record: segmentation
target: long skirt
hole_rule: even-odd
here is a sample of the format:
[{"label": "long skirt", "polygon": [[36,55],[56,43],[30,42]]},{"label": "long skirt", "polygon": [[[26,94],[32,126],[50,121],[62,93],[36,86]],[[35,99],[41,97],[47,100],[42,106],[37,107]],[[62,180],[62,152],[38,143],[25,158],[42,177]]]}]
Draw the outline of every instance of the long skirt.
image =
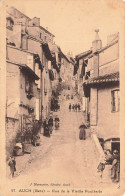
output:
[{"label": "long skirt", "polygon": [[86,134],[85,130],[81,129],[79,133],[79,139],[81,140],[85,140],[86,138]]}]

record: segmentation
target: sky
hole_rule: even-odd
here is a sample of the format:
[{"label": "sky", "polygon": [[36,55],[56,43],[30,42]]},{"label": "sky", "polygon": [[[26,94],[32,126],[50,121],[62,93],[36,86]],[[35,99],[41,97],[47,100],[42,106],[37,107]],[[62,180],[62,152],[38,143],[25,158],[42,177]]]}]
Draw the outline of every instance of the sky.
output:
[{"label": "sky", "polygon": [[66,54],[70,51],[72,52],[74,56],[82,52],[89,50],[95,37],[95,29],[99,29],[99,34],[103,47],[107,42],[107,37],[108,35],[123,31],[123,25],[122,21],[123,17],[123,4],[122,0],[24,0],[10,0],[12,1],[7,1],[7,5],[15,7],[26,15],[31,18],[36,17],[40,18],[40,22],[42,27],[48,27],[48,30],[55,35],[55,42],[61,47],[62,51]]}]

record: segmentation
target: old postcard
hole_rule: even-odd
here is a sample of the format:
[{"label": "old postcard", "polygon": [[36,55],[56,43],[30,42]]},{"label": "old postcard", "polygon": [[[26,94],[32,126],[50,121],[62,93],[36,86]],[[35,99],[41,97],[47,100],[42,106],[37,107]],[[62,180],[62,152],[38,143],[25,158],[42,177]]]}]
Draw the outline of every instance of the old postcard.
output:
[{"label": "old postcard", "polygon": [[0,123],[1,127],[0,136],[0,171],[1,175],[0,184],[0,196],[54,196],[58,195],[63,196],[103,195],[108,196],[121,195],[125,195],[125,162],[124,164],[125,156],[124,144],[125,136],[125,105],[124,101],[125,97],[125,86],[124,82],[125,66],[125,2],[121,0],[4,0],[0,2],[0,73]]}]

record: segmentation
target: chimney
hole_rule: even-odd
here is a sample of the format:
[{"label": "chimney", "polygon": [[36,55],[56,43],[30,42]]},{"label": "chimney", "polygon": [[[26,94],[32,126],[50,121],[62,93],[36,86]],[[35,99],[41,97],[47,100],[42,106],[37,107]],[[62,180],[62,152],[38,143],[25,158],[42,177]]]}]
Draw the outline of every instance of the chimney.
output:
[{"label": "chimney", "polygon": [[[90,122],[91,128],[95,128],[93,127],[97,126],[98,112],[98,90],[96,86],[92,88],[91,88],[90,92],[91,96],[90,103],[91,106],[90,111]],[[95,39],[92,43],[93,53],[93,75],[92,73],[91,77],[95,77],[98,78],[99,74],[99,54],[95,52],[100,49],[101,49],[102,45],[102,43],[100,39],[98,34],[99,30],[100,29],[97,29],[95,30],[96,34]]]},{"label": "chimney", "polygon": [[95,39],[92,43],[93,51],[94,52],[102,47],[102,41],[100,40],[98,32],[99,32],[99,29],[95,29],[96,35],[95,34]]},{"label": "chimney", "polygon": [[99,75],[99,54],[98,53],[96,54],[95,52],[100,49],[101,49],[102,45],[102,41],[100,39],[98,34],[99,30],[100,29],[97,29],[95,30],[96,34],[95,39],[92,43],[93,51],[93,77],[98,77]]}]

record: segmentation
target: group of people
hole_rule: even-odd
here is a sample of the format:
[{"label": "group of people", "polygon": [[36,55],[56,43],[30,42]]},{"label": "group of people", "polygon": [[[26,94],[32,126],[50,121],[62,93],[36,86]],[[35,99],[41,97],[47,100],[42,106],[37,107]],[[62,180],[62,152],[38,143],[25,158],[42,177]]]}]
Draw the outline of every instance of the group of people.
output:
[{"label": "group of people", "polygon": [[[52,134],[54,123],[53,117],[51,115],[48,121],[47,119],[43,121],[45,122],[43,124],[44,132],[44,136],[50,137],[50,134]],[[56,115],[55,120],[55,129],[57,130],[59,127],[59,121],[60,121],[58,117]]]},{"label": "group of people", "polygon": [[111,151],[108,149],[104,151],[105,155],[106,156],[101,158],[99,163],[98,168],[97,168],[100,173],[100,177],[102,177],[104,169],[105,169],[105,165],[111,165],[111,178],[113,182],[119,182],[120,180],[120,155],[118,151],[118,150],[115,149],[115,151],[114,149],[112,154]]},{"label": "group of people", "polygon": [[60,107],[58,99],[54,99],[54,97],[51,101],[51,110],[56,112],[61,109],[60,108]]},{"label": "group of people", "polygon": [[78,104],[73,104],[72,106],[70,102],[69,104],[69,111],[72,111],[70,110],[75,111],[80,111],[81,109],[79,102]]}]

